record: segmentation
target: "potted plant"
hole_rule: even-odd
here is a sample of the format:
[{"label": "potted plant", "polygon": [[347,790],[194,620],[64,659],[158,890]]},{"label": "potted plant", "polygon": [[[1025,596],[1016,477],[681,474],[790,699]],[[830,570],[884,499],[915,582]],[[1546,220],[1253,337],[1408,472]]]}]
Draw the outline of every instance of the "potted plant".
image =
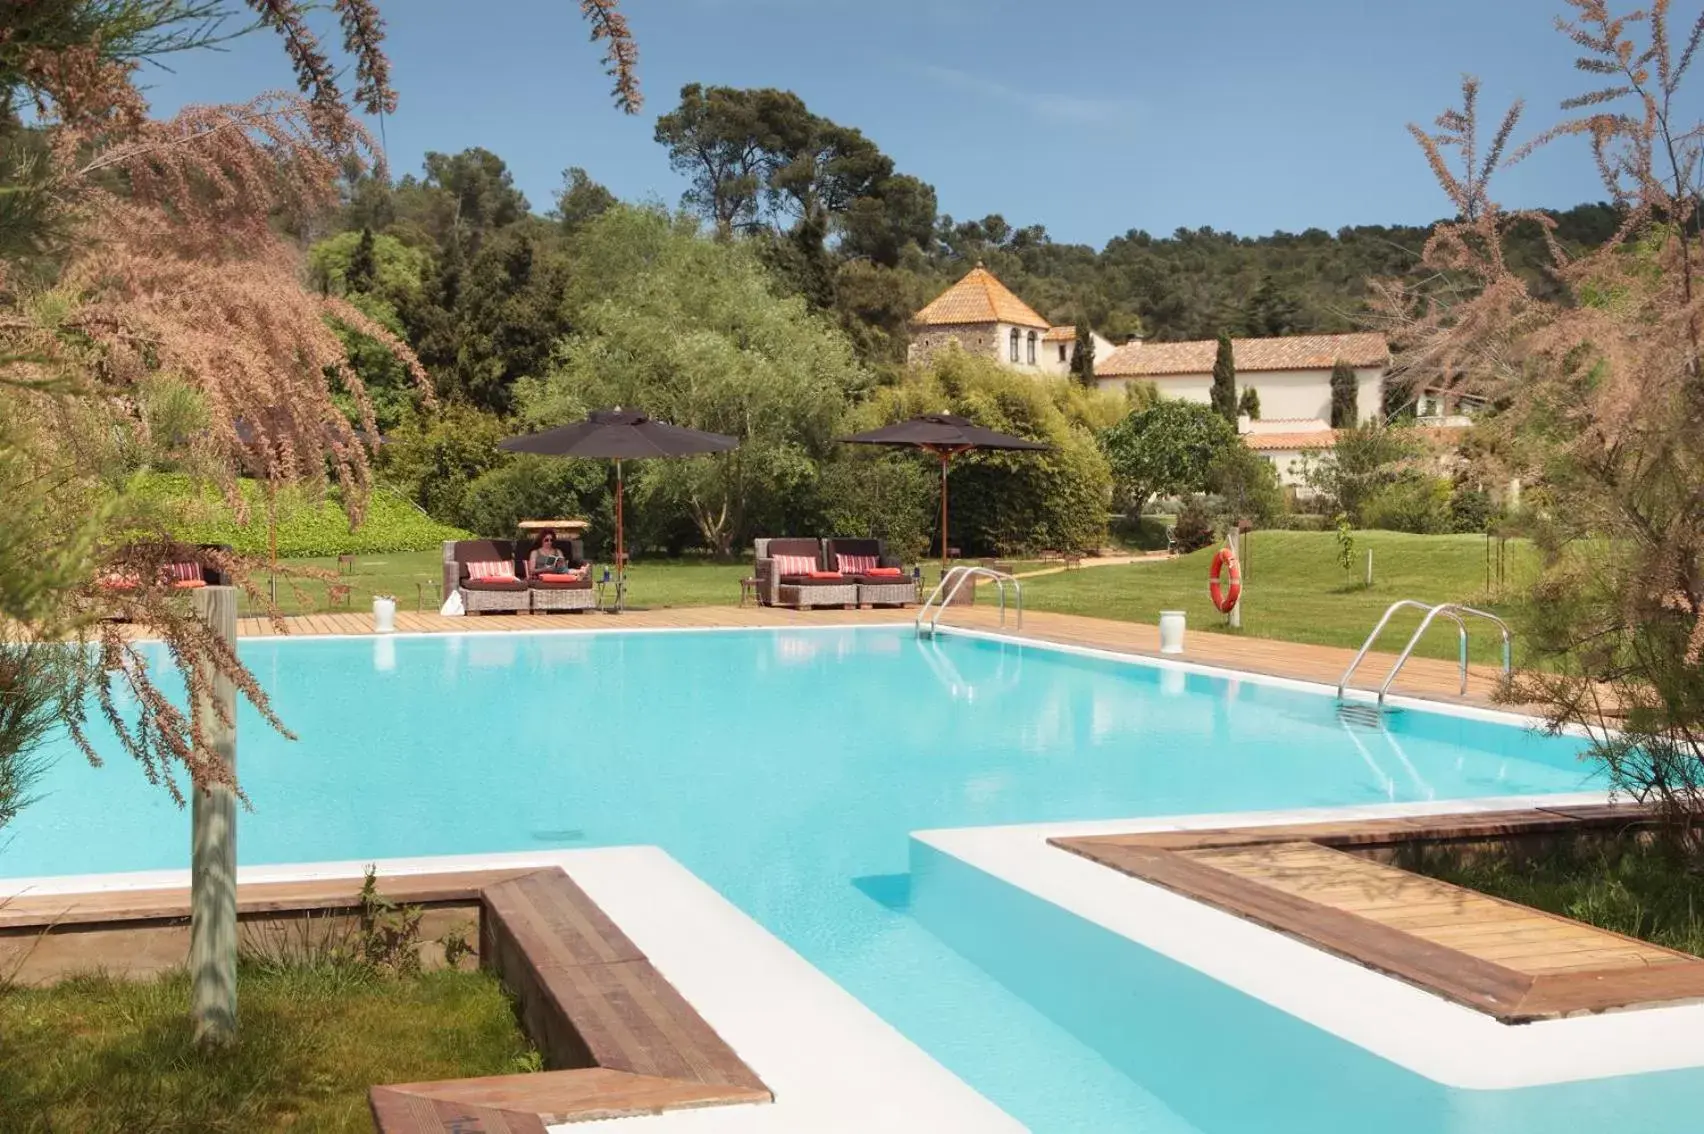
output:
[{"label": "potted plant", "polygon": [[381,633],[387,633],[395,631],[396,600],[394,595],[383,593],[374,593],[372,607],[375,623],[375,631]]}]

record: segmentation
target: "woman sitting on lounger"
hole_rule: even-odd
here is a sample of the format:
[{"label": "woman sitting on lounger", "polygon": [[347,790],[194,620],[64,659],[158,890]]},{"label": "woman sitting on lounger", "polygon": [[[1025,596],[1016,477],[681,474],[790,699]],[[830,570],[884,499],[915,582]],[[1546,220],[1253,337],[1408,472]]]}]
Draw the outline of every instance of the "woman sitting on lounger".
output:
[{"label": "woman sitting on lounger", "polygon": [[528,563],[530,575],[535,578],[545,574],[566,574],[580,565],[574,562],[557,547],[554,531],[544,530],[538,537]]}]

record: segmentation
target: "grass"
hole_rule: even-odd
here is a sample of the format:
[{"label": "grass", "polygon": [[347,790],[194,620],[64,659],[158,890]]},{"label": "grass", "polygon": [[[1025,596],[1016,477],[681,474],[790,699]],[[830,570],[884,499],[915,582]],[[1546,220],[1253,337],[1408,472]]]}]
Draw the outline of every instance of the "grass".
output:
[{"label": "grass", "polygon": [[[442,556],[440,547],[425,551],[358,556],[353,573],[340,576],[338,584],[351,588],[347,600],[332,601],[328,584],[317,580],[297,581],[294,587],[281,577],[278,586],[278,605],[286,614],[370,609],[372,595],[385,592],[396,596],[400,610],[437,610],[441,602]],[[639,560],[628,571],[629,604],[647,608],[735,604],[740,596],[739,580],[752,574],[750,562],[717,563],[703,560]],[[338,571],[337,557],[285,559],[287,565],[314,567],[333,572]]]},{"label": "grass", "polygon": [[1669,845],[1626,837],[1610,843],[1565,843],[1550,853],[1535,857],[1483,856],[1471,859],[1433,849],[1409,867],[1432,877],[1691,954],[1704,956],[1704,876]]},{"label": "grass", "polygon": [[[1355,570],[1346,571],[1338,565],[1335,533],[1259,531],[1246,538],[1243,559],[1242,635],[1357,649],[1390,603],[1402,598],[1466,602],[1507,616],[1510,597],[1532,578],[1538,562],[1530,546],[1510,540],[1505,586],[1487,590],[1486,541],[1482,536],[1421,536],[1379,531],[1355,532]],[[1190,555],[1123,566],[1087,568],[1024,581],[1025,608],[1149,623],[1157,622],[1160,610],[1185,610],[1190,631],[1231,632],[1209,601],[1208,578],[1214,547]],[[1488,663],[1499,657],[1500,641],[1493,626],[1469,623],[1470,643],[1474,660]],[[1457,656],[1454,626],[1435,622],[1417,653],[1446,658]],[[1404,612],[1393,619],[1380,642],[1383,649],[1398,651],[1419,622],[1418,614]],[[1375,583],[1370,589],[1362,586],[1366,550],[1374,551]]]},{"label": "grass", "polygon": [[[1338,564],[1334,533],[1261,531],[1246,538],[1244,560],[1243,635],[1357,648],[1388,605],[1399,598],[1464,601],[1507,615],[1511,596],[1533,577],[1537,558],[1529,545],[1510,540],[1506,577],[1500,589],[1487,587],[1486,541],[1480,536],[1419,536],[1386,532],[1355,532],[1356,570],[1347,573]],[[1115,567],[1091,567],[1024,580],[1026,608],[1153,623],[1162,609],[1185,609],[1191,631],[1224,631],[1224,618],[1209,605],[1207,579],[1213,548],[1188,556]],[[395,594],[401,610],[435,610],[441,602],[441,551],[434,550],[358,556],[354,572],[339,579],[351,589],[347,601],[332,602],[325,582],[304,582],[299,594],[280,581],[279,603],[286,613],[369,609],[373,593]],[[718,563],[702,560],[639,560],[629,570],[629,600],[634,606],[656,608],[734,604],[739,598],[739,580],[751,574],[750,562]],[[1451,659],[1457,647],[1452,625],[1436,623],[1418,652]],[[1490,626],[1469,625],[1474,660],[1493,663],[1498,657],[1498,636]],[[1394,619],[1381,643],[1385,649],[1398,650],[1419,620],[1407,612]],[[1362,587],[1364,556],[1369,548],[1374,554],[1375,586]],[[287,561],[336,571],[336,558],[331,557]],[[1059,565],[1017,560],[1013,569],[1020,572]],[[924,563],[926,590],[938,577],[933,561]]]},{"label": "grass", "polygon": [[538,1069],[538,1057],[517,1024],[510,1000],[496,979],[487,973],[443,970],[405,978],[388,977],[358,966],[277,967],[245,965],[239,975],[240,1042],[229,1050],[203,1055],[191,1044],[188,1018],[189,980],[182,971],[149,981],[126,981],[98,975],[74,978],[49,988],[0,990],[0,1131],[123,1134],[145,1131],[230,1132],[281,1129],[364,1132],[372,1130],[365,1090],[375,1084],[510,1073]]}]

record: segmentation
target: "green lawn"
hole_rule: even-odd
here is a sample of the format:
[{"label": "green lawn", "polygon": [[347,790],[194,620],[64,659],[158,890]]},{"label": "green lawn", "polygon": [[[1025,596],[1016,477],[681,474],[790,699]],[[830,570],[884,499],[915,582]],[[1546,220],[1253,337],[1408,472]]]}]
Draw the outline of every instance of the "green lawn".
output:
[{"label": "green lawn", "polygon": [[[1243,634],[1301,642],[1357,647],[1392,600],[1464,601],[1507,614],[1510,598],[1532,579],[1537,557],[1529,545],[1510,540],[1505,585],[1487,588],[1486,541],[1480,536],[1418,536],[1387,532],[1355,532],[1355,570],[1346,573],[1336,562],[1337,544],[1333,533],[1265,531],[1250,534],[1245,543]],[[1116,567],[1091,567],[1025,580],[1023,597],[1028,608],[1153,623],[1162,609],[1185,609],[1192,631],[1224,631],[1224,618],[1209,605],[1207,579],[1213,548],[1189,556]],[[750,562],[640,560],[629,571],[629,602],[648,608],[733,604],[739,597],[739,580],[752,572]],[[440,604],[441,552],[437,550],[358,556],[353,573],[339,577],[350,588],[349,609],[367,610],[374,592],[395,594],[401,610],[435,610]],[[299,594],[280,581],[278,605],[288,613],[333,609],[325,582],[301,582]],[[1430,656],[1454,657],[1454,627],[1437,623],[1419,651]],[[1475,659],[1495,661],[1497,636],[1491,626],[1469,625]],[[1384,648],[1398,650],[1419,619],[1405,612],[1386,631]],[[1367,549],[1374,553],[1375,583],[1369,590],[1361,585],[1364,557]],[[335,557],[288,561],[336,571]],[[1017,560],[1012,567],[1019,572],[1058,565]],[[933,561],[925,564],[925,589],[938,578]]]},{"label": "green lawn", "polygon": [[[1486,542],[1482,536],[1418,536],[1380,531],[1354,533],[1356,570],[1347,573],[1337,564],[1335,533],[1260,531],[1247,537],[1243,559],[1243,635],[1357,648],[1389,604],[1400,598],[1465,602],[1507,615],[1509,597],[1533,577],[1537,561],[1531,546],[1510,541],[1507,584],[1497,595],[1487,591]],[[1184,609],[1191,632],[1229,630],[1207,596],[1209,567],[1216,548],[1186,556],[1116,567],[1094,567],[1024,581],[1025,608],[1154,623],[1161,610]],[[1452,625],[1436,623],[1418,651],[1432,656],[1455,657],[1456,641]],[[1489,624],[1469,624],[1471,650],[1477,661],[1495,660],[1499,638]],[[1381,647],[1397,651],[1420,618],[1404,611],[1387,629]],[[1373,550],[1375,583],[1369,590],[1362,586],[1365,550]]]},{"label": "green lawn", "polygon": [[259,1130],[372,1131],[365,1091],[373,1084],[514,1073],[538,1068],[538,1056],[522,1033],[503,987],[490,974],[447,970],[398,979],[353,966],[270,968],[244,966],[239,975],[240,1042],[227,1051],[203,1056],[191,1044],[188,1017],[189,981],[182,971],[153,981],[132,982],[97,976],[74,978],[47,989],[0,989],[0,1131],[124,1134],[146,1131],[242,1132]]},{"label": "green lawn", "polygon": [[[721,605],[737,603],[740,593],[739,580],[751,574],[750,562],[716,563],[698,560],[654,561],[641,560],[632,565],[628,573],[629,605],[648,607]],[[427,551],[358,556],[352,573],[339,576],[338,583],[349,586],[348,609],[369,610],[373,593],[395,594],[400,610],[436,610],[441,604],[441,548]],[[286,614],[346,609],[344,601],[332,602],[328,583],[317,580],[298,580],[294,585],[281,578],[278,584],[278,605]],[[336,572],[338,568],[336,557],[286,560],[288,564]]]}]

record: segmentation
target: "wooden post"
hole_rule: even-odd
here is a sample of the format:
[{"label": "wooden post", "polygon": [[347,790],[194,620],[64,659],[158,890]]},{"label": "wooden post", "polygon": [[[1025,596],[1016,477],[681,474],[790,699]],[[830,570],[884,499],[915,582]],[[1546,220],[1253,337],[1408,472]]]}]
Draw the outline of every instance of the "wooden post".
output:
[{"label": "wooden post", "polygon": [[[237,994],[236,831],[236,798],[233,788],[223,783],[192,788],[191,932],[192,1032],[195,1042],[202,1047],[222,1046],[235,1042]],[[199,709],[205,733],[217,756],[234,774],[236,753],[236,691],[232,680],[204,662],[200,674],[205,689]],[[194,612],[218,636],[236,646],[237,590],[229,586],[214,586],[193,593]],[[219,718],[214,703],[228,716],[229,724]]]},{"label": "wooden post", "polygon": [[[1233,524],[1227,534],[1227,542],[1240,567],[1242,537],[1237,527]],[[1230,629],[1241,629],[1241,598],[1239,592],[1239,597],[1228,614],[1227,624]]]},{"label": "wooden post", "polygon": [[1372,549],[1368,548],[1366,552],[1365,577],[1364,582],[1365,587],[1369,589],[1373,586],[1374,580],[1373,553]]}]

